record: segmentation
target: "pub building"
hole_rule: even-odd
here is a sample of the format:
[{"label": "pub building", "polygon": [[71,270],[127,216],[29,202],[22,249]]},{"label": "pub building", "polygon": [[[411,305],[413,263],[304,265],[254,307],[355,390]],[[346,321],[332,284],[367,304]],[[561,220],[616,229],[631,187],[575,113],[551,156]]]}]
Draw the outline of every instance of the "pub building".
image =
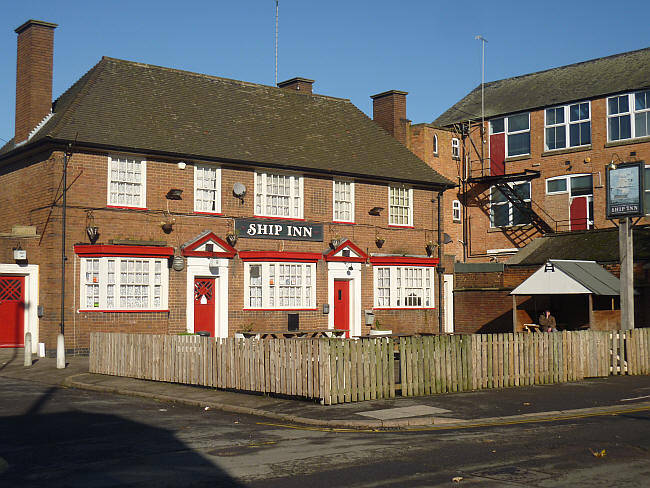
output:
[{"label": "pub building", "polygon": [[21,347],[26,332],[31,332],[34,348],[41,341],[52,354],[58,333],[63,329],[67,351],[87,352],[91,331],[168,334],[205,331],[216,337],[234,336],[238,331],[343,330],[350,337],[368,334],[372,326],[399,333],[439,331],[440,216],[438,210],[444,192],[455,184],[437,173],[346,100],[312,93],[313,80],[294,78],[273,87],[104,57],[56,100],[51,100],[54,23],[30,20],[18,28],[16,136],[0,149],[0,213],[0,320],[3,347]]}]

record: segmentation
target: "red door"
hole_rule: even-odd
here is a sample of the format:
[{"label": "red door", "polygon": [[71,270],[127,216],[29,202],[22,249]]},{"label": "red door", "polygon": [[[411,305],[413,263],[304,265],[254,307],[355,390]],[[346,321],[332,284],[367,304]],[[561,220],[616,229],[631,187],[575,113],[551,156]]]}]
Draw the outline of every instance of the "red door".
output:
[{"label": "red door", "polygon": [[505,175],[505,133],[490,135],[490,176]]},{"label": "red door", "polygon": [[349,328],[349,283],[351,282],[344,280],[334,280],[334,329],[346,330],[345,337],[350,337]]},{"label": "red door", "polygon": [[24,324],[25,294],[24,290],[25,282],[25,276],[0,276],[0,347],[20,347],[24,346]]},{"label": "red door", "polygon": [[194,283],[194,331],[209,331],[211,337],[215,337],[215,278],[195,278]]},{"label": "red door", "polygon": [[587,230],[588,226],[587,224],[588,214],[588,197],[584,196],[574,197],[570,204],[570,231],[583,230]]}]

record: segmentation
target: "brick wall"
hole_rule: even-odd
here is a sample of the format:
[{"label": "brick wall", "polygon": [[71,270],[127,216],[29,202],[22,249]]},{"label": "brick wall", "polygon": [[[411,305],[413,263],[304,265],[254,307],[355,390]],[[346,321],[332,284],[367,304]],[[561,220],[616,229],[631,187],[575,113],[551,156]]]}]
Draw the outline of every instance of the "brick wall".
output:
[{"label": "brick wall", "polygon": [[[107,207],[108,154],[79,151],[71,156],[68,167],[68,183],[66,293],[65,315],[67,348],[82,350],[87,349],[89,333],[95,331],[177,333],[187,329],[186,302],[187,271],[169,270],[169,312],[80,312],[80,257],[73,252],[74,243],[89,243],[85,231],[88,210],[92,210],[100,234],[98,243],[107,243],[114,239],[131,239],[149,241],[164,241],[175,249],[207,229],[222,238],[233,229],[234,218],[254,216],[254,172],[241,166],[223,165],[221,173],[221,215],[195,214],[193,200],[194,168],[191,163],[182,171],[175,162],[149,159],[146,164],[146,210]],[[304,216],[307,221],[324,223],[324,242],[305,242],[238,238],[237,250],[302,251],[323,253],[333,237],[347,238],[367,253],[424,255],[426,242],[437,238],[437,211],[434,191],[414,188],[414,228],[399,228],[388,225],[388,190],[386,185],[368,181],[355,181],[355,224],[332,223],[333,184],[330,178],[306,174],[304,184]],[[61,177],[63,154],[56,152],[3,169],[0,175],[0,185],[7,189],[0,196],[0,208],[7,217],[0,223],[2,232],[17,224],[35,225],[42,239],[23,240],[23,248],[27,249],[30,263],[40,265],[40,303],[45,308],[40,323],[40,340],[54,349],[60,321],[61,231],[61,201],[51,208]],[[256,329],[287,330],[287,311],[243,311],[244,289],[243,262],[236,256],[229,263],[229,334],[252,324]],[[398,332],[437,331],[437,309],[431,310],[376,310],[376,317],[384,326]],[[322,313],[322,305],[328,301],[327,263],[321,259],[316,266],[316,311],[299,311],[301,328],[327,328],[328,316]],[[362,312],[373,308],[373,266],[362,264]],[[0,239],[0,257],[3,262],[13,262],[11,250],[15,244],[12,240]],[[170,234],[165,234],[160,226],[168,207],[176,222]],[[248,190],[243,202],[232,195],[234,182],[244,183]],[[170,188],[183,189],[182,200],[170,201],[165,196]],[[369,215],[368,211],[376,205],[385,209],[380,216]],[[386,241],[381,249],[374,243],[378,235]]]}]

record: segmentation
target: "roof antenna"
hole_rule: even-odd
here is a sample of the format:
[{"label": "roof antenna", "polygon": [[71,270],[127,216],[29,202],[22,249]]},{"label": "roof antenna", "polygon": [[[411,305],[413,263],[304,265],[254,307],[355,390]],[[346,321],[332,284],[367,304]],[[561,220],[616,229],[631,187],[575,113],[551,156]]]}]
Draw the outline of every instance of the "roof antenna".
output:
[{"label": "roof antenna", "polygon": [[483,137],[481,137],[484,145],[486,141],[484,136],[485,132],[484,125],[484,72],[485,58],[485,45],[488,41],[480,35],[476,35],[474,40],[480,40],[482,44],[482,52],[481,75],[481,100],[482,112],[481,110],[482,117],[481,132]]},{"label": "roof antenna", "polygon": [[277,87],[278,79],[278,31],[279,9],[279,0],[275,0],[275,84]]}]

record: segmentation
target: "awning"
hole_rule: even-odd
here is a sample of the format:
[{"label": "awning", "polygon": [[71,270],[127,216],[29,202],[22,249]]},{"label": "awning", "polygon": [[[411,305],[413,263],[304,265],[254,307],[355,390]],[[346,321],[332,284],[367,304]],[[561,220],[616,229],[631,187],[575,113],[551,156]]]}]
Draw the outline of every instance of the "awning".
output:
[{"label": "awning", "polygon": [[605,295],[610,296],[620,294],[620,280],[594,261],[560,260],[549,260],[527,279],[512,291],[511,295],[550,295],[583,294]]}]

